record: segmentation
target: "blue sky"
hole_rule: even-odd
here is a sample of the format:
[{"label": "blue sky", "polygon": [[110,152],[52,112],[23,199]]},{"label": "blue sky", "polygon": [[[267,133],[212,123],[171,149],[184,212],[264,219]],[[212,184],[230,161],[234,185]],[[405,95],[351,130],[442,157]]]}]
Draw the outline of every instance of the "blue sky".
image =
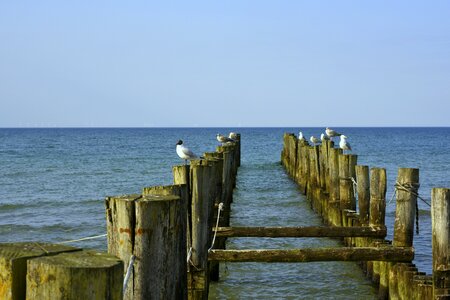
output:
[{"label": "blue sky", "polygon": [[450,126],[450,1],[251,1],[232,1],[29,1],[1,1],[0,7],[0,127],[147,126],[217,127],[260,126]]}]

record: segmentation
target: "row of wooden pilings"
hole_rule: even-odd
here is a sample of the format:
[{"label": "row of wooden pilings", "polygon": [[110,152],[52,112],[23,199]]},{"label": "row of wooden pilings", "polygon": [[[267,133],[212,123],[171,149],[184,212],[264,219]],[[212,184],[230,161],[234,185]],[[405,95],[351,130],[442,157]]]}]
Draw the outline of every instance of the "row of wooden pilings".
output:
[{"label": "row of wooden pilings", "polygon": [[[209,280],[219,280],[219,266],[217,262],[208,261],[208,251],[212,246],[214,238],[212,227],[218,217],[218,226],[229,226],[230,206],[240,160],[240,134],[235,142],[218,146],[215,152],[205,153],[202,159],[191,161],[190,165],[173,166],[173,185],[165,186],[144,187],[141,194],[107,197],[105,201],[107,230],[108,253],[55,244],[33,242],[0,244],[0,299],[12,300],[23,299],[162,299],[208,299]],[[216,237],[214,244],[215,249],[225,249],[225,237]]]},{"label": "row of wooden pilings", "polygon": [[[283,138],[283,148],[280,161],[290,176],[298,185],[301,192],[305,194],[313,210],[321,216],[325,224],[340,227],[367,227],[385,234],[376,238],[352,236],[344,237],[343,242],[346,246],[357,247],[375,246],[385,249],[413,248],[414,225],[419,184],[419,169],[399,168],[395,189],[396,193],[396,211],[393,238],[392,242],[385,239],[386,233],[385,218],[387,181],[385,168],[371,168],[357,164],[357,154],[343,154],[342,150],[334,147],[334,141],[324,141],[321,145],[311,146],[306,142],[298,140],[294,134],[285,134]],[[432,193],[431,213],[432,219],[433,275],[429,276],[419,271],[412,261],[397,262],[389,261],[364,261],[359,263],[366,275],[379,287],[379,299],[450,299],[450,190],[445,188],[433,188]]]},{"label": "row of wooden pilings", "polygon": [[[219,265],[208,261],[208,250],[213,247],[213,227],[220,211],[219,226],[228,226],[233,192],[236,182],[237,171],[240,164],[240,134],[237,141],[218,147],[216,151],[204,153],[204,158],[190,161],[190,165],[173,166],[173,185],[148,187],[143,188],[142,194],[106,198],[108,242],[108,252],[117,256],[124,261],[124,274],[128,267],[132,261],[135,269],[131,274],[124,292],[124,299],[208,299],[209,280],[219,280]],[[214,248],[225,248],[225,238],[217,238],[214,242]]]}]

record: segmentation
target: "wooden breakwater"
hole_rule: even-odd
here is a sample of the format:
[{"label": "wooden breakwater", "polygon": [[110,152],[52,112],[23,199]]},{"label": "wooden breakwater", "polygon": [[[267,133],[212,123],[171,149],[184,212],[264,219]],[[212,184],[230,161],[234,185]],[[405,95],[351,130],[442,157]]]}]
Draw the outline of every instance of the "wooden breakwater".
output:
[{"label": "wooden breakwater", "polygon": [[154,299],[208,299],[209,280],[219,280],[219,263],[207,259],[211,248],[225,249],[225,237],[214,236],[213,226],[229,226],[230,207],[238,169],[240,162],[240,134],[235,141],[218,147],[215,152],[205,153],[202,159],[191,161],[190,165],[173,166],[173,185],[165,186],[144,187],[140,194],[107,197],[105,201],[108,248],[108,253],[82,249],[63,245],[33,242],[25,243],[0,243],[0,299]]},{"label": "wooden breakwater", "polygon": [[[383,234],[377,237],[341,235],[344,245],[356,249],[373,249],[374,247],[388,251],[404,249],[413,249],[414,223],[417,211],[417,202],[419,183],[419,169],[399,168],[395,187],[396,195],[396,210],[393,241],[386,240],[385,212],[386,206],[386,191],[387,187],[386,172],[385,168],[371,168],[357,164],[357,154],[343,154],[342,150],[334,147],[333,141],[324,141],[321,145],[311,146],[306,142],[301,141],[293,134],[285,134],[283,138],[283,149],[281,155],[281,162],[289,175],[298,185],[301,192],[305,194],[313,210],[321,216],[325,224],[338,228],[341,233],[350,228],[366,228]],[[433,188],[431,197],[433,264],[433,275],[427,275],[419,270],[412,262],[412,258],[408,261],[395,261],[388,259],[381,261],[370,255],[359,263],[366,275],[379,287],[379,299],[450,299],[450,190],[445,188]]]},{"label": "wooden breakwater", "polygon": [[173,167],[173,185],[163,186],[144,187],[141,194],[110,197],[106,198],[106,205],[108,240],[108,252],[115,255],[124,261],[124,274],[132,266],[134,270],[130,275],[127,287],[124,291],[124,299],[208,299],[209,280],[219,280],[219,265],[208,260],[209,251],[212,247],[225,249],[225,238],[219,237],[215,238],[213,229],[217,219],[220,226],[228,226],[233,189],[236,185],[237,170],[240,164],[240,134],[235,142],[220,146],[213,152],[204,153],[203,158],[198,160],[192,160],[189,165],[181,165]]}]

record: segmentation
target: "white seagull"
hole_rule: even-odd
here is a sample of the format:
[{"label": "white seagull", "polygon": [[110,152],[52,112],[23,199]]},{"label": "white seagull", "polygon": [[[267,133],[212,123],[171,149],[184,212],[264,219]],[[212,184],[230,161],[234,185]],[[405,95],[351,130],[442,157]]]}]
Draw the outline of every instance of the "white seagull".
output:
[{"label": "white seagull", "polygon": [[320,138],[322,142],[328,140],[330,140],[330,138],[326,135],[323,133],[322,133]]},{"label": "white seagull", "polygon": [[185,164],[187,164],[187,160],[189,160],[196,159],[197,157],[192,151],[183,145],[183,141],[181,140],[179,140],[176,145],[176,152],[180,158],[184,159],[185,160]]},{"label": "white seagull", "polygon": [[350,151],[352,150],[349,142],[346,141],[347,137],[344,135],[340,135],[340,140],[339,145],[341,149],[345,152],[345,150],[349,150]]},{"label": "white seagull", "polygon": [[219,142],[223,144],[230,142],[235,142],[234,139],[232,139],[228,137],[224,136],[220,134],[217,134],[216,137]]},{"label": "white seagull", "polygon": [[313,146],[314,146],[319,143],[321,142],[320,139],[317,138],[313,136],[312,137],[311,135],[310,140],[313,144]]},{"label": "white seagull", "polygon": [[298,139],[302,142],[307,142],[304,136],[303,135],[303,134],[300,130],[299,132]]},{"label": "white seagull", "polygon": [[331,129],[327,127],[325,133],[326,131],[327,136],[331,138],[338,136],[340,136],[343,134],[336,132],[337,131]]},{"label": "white seagull", "polygon": [[230,132],[228,137],[234,141],[237,139],[237,133],[233,132]]}]

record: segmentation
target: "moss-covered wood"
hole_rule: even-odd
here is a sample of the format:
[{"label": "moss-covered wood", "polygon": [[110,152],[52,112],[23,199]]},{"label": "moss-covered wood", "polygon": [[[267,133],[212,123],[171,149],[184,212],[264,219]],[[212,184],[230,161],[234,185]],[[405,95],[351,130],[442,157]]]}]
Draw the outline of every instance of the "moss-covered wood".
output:
[{"label": "moss-covered wood", "polygon": [[27,287],[26,292],[27,299],[109,299],[122,299],[123,269],[123,262],[116,257],[105,253],[101,253],[94,251],[76,251],[78,252],[64,253],[53,256],[42,257],[33,259],[28,261],[28,270],[26,278]]},{"label": "moss-covered wood", "polygon": [[4,300],[15,299],[25,299],[26,293],[26,284],[27,262],[30,259],[38,257],[57,254],[63,252],[79,251],[81,249],[69,246],[63,245],[35,242],[23,242],[21,243],[4,243],[0,244],[0,299]]}]

